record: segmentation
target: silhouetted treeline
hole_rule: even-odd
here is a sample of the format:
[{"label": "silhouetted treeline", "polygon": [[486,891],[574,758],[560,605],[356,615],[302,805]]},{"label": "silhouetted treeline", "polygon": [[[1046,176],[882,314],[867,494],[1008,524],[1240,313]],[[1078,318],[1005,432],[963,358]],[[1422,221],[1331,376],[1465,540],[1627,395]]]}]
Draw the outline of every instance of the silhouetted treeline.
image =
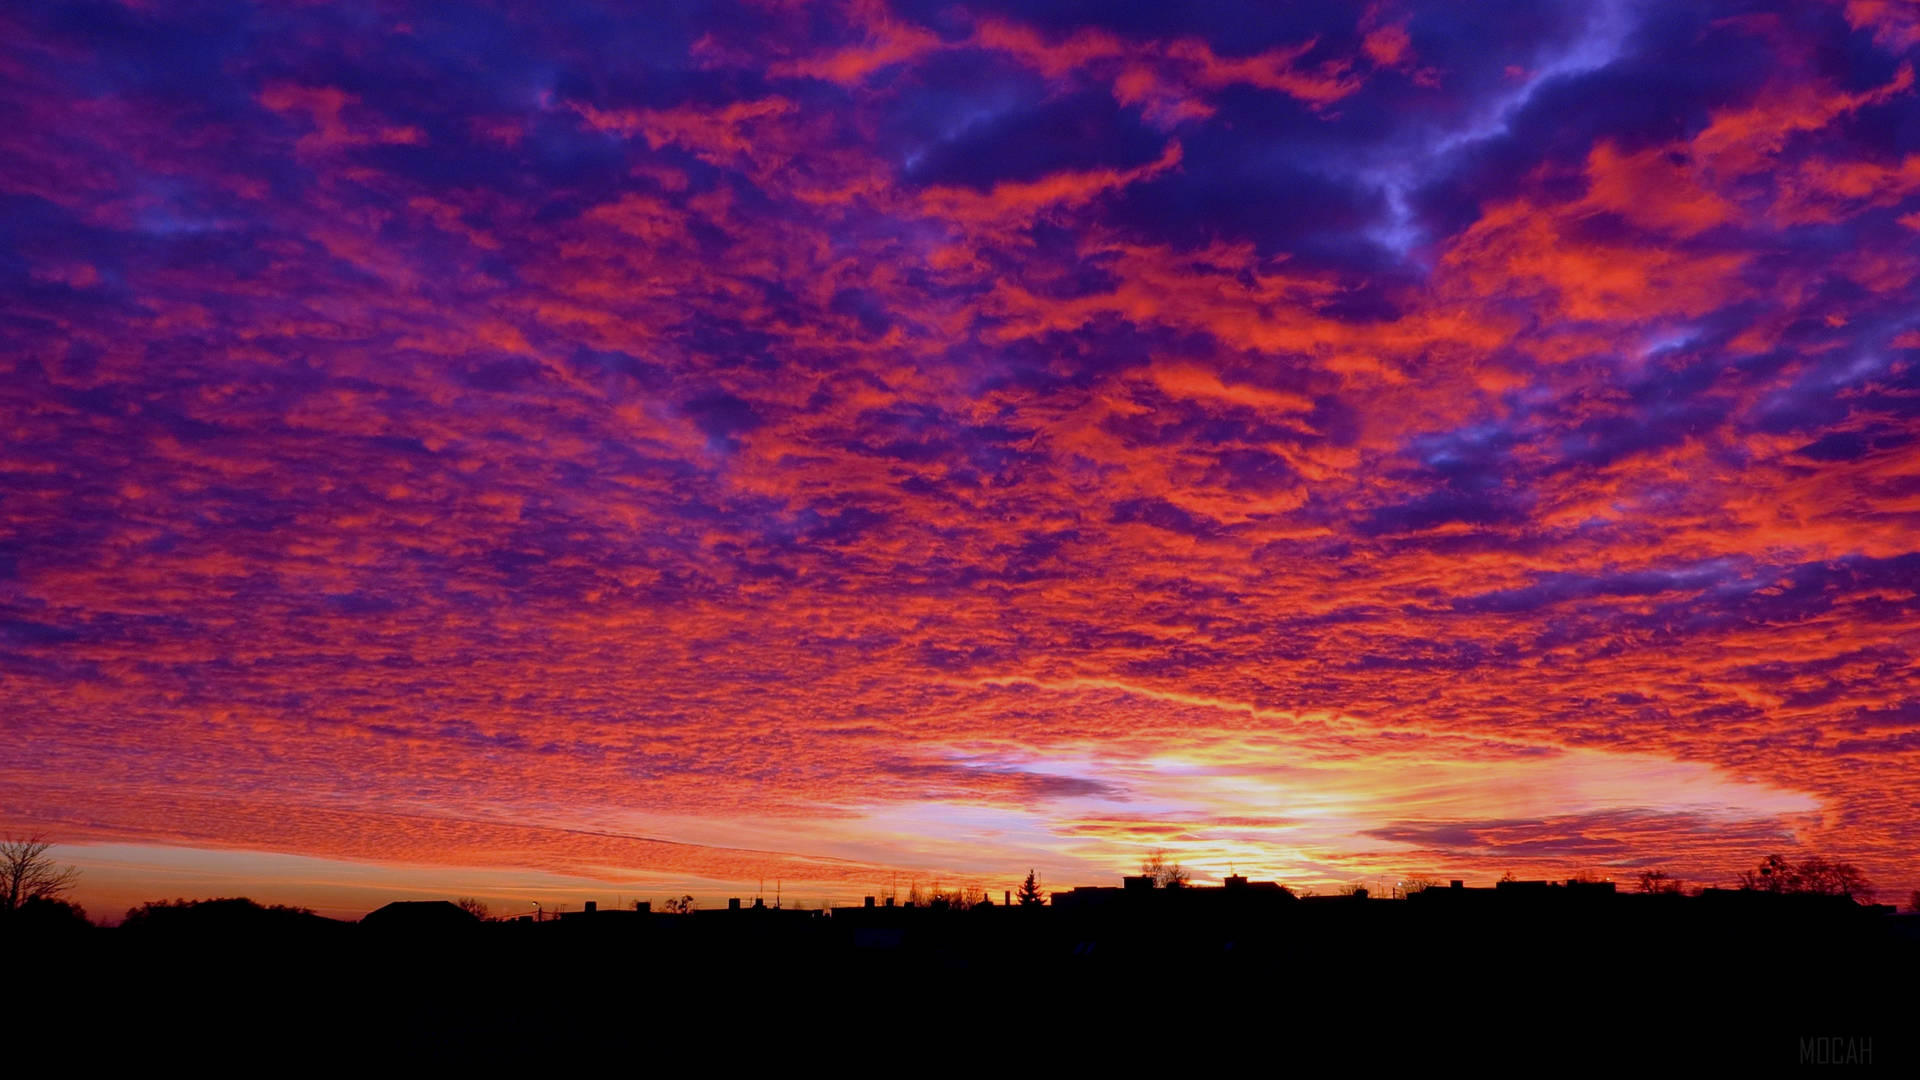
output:
[{"label": "silhouetted treeline", "polygon": [[83,907],[63,899],[35,896],[9,911],[0,912],[0,931],[37,934],[78,932],[94,929]]},{"label": "silhouetted treeline", "polygon": [[137,935],[191,934],[202,935],[285,936],[336,932],[345,924],[318,915],[310,909],[280,905],[260,905],[247,897],[148,902],[127,912],[120,925],[120,931]]},{"label": "silhouetted treeline", "polygon": [[1275,1060],[1361,1064],[1392,1039],[1434,1062],[1535,1063],[1546,1072],[1572,1048],[1670,1067],[1797,1064],[1802,1038],[1867,1037],[1877,1064],[1912,1063],[1908,1000],[1895,995],[1920,960],[1920,919],[1830,895],[1725,889],[1696,894],[1617,892],[1610,882],[1510,882],[1480,890],[1434,883],[1396,900],[1353,894],[1301,898],[1270,883],[1165,888],[1145,874],[1122,885],[1055,892],[1052,903],[846,907],[827,912],[747,906],[675,914],[627,909],[568,913],[552,920],[482,922],[453,902],[397,904],[357,924],[239,899],[153,903],[134,909],[120,929],[36,938],[34,971],[52,971],[46,1002],[124,997],[141,1005],[115,1022],[119,1035],[261,1040],[272,1053],[350,1048],[441,1058],[588,1044],[634,1056],[710,1048],[714,1024],[821,1053],[850,1054],[959,1038],[970,1047],[1010,1030],[1076,1047],[1163,1031],[1166,1038],[1268,1045]]},{"label": "silhouetted treeline", "polygon": [[1876,890],[1854,864],[1821,856],[1813,856],[1794,864],[1780,855],[1770,855],[1752,870],[1742,872],[1738,880],[1742,889],[1775,893],[1838,896],[1871,901]]},{"label": "silhouetted treeline", "polygon": [[1691,888],[1656,870],[1625,891],[1603,880],[1504,881],[1487,888],[1411,877],[1373,895],[1364,887],[1320,897],[1234,876],[1221,886],[1198,885],[1166,859],[1147,859],[1140,874],[1110,885],[1047,891],[1032,872],[1016,891],[908,889],[908,903],[873,902],[823,911],[757,905],[698,910],[687,897],[668,905],[498,920],[473,900],[392,903],[354,923],[240,898],[148,902],[129,911],[118,929],[98,929],[58,896],[36,895],[0,915],[15,967],[40,976],[28,1008],[107,995],[141,1003],[115,1030],[164,1043],[184,1030],[259,1042],[276,1055],[291,1046],[484,1059],[525,1049],[589,1043],[634,1056],[681,1048],[721,1021],[799,1046],[831,1039],[834,1053],[885,1049],[909,1038],[975,1041],[1012,1028],[1038,1039],[1127,1040],[1146,1030],[1260,1043],[1285,1061],[1361,1065],[1386,1039],[1420,1047],[1423,1061],[1548,1062],[1576,1047],[1662,1068],[1797,1065],[1806,1053],[1867,1052],[1874,1064],[1913,1064],[1908,1000],[1898,995],[1920,959],[1920,918],[1861,902],[1871,885],[1836,860],[1764,860],[1735,888]]}]

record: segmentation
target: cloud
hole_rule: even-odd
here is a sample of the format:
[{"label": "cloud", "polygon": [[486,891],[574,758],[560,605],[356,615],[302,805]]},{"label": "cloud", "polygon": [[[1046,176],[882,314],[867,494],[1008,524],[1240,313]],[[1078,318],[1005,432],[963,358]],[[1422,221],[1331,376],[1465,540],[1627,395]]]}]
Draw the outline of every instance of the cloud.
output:
[{"label": "cloud", "polygon": [[1833,851],[1897,888],[1914,862],[1915,536],[1920,529],[1914,42],[1900,5],[1842,1],[1791,12],[1695,6],[1389,3],[1363,8],[902,3],[406,10],[376,29],[339,7],[63,5],[0,14],[0,288],[0,705],[9,719],[0,823],[92,842],[173,845],[723,887],[763,871],[852,895],[896,868],[969,880],[1040,866],[1056,880],[1125,870],[1149,841],[1178,847],[1206,875],[1236,865],[1309,883],[1441,868],[1461,877],[1669,860],[1703,877],[1779,846]]},{"label": "cloud", "polygon": [[[1666,815],[1628,810],[1538,820],[1503,820],[1447,823],[1398,823],[1370,832],[1379,839],[1413,845],[1443,857],[1517,860],[1526,865],[1536,860],[1572,861],[1629,868],[1655,850],[1668,859],[1685,858],[1707,833],[1729,838],[1726,825],[1698,815]],[[1732,831],[1747,846],[1760,847],[1792,843],[1791,830],[1778,823],[1755,823]],[[1732,871],[1698,883],[1726,886],[1734,883]]]}]

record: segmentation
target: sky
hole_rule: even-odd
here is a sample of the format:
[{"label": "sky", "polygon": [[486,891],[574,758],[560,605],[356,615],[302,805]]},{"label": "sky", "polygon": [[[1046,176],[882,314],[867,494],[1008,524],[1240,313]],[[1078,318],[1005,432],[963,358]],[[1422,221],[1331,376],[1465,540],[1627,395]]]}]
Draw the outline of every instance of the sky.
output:
[{"label": "sky", "polygon": [[6,4],[0,31],[0,827],[56,840],[96,918],[171,895],[242,895],[354,915],[388,899],[474,893],[507,910],[689,894],[841,901],[922,885],[1108,884],[1160,848],[1208,883],[1232,871],[1326,892],[1353,881],[1667,873],[1716,885],[1770,853],[1847,858],[1898,901],[1920,880],[1920,6],[1905,1],[1292,4],[1041,2],[320,4],[132,1]]}]

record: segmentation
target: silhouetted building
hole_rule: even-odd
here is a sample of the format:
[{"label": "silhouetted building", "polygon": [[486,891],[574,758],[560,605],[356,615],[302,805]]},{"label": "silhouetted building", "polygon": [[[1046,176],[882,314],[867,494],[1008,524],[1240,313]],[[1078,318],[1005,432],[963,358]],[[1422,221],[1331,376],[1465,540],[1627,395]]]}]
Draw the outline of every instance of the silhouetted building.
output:
[{"label": "silhouetted building", "polygon": [[1370,897],[1370,891],[1363,886],[1344,893],[1318,894],[1300,898],[1305,901],[1316,905],[1323,906],[1330,904],[1340,904],[1362,902],[1367,901]]},{"label": "silhouetted building", "polygon": [[[1614,895],[1617,890],[1613,881],[1587,881],[1576,879],[1567,879],[1564,883],[1541,880],[1508,880],[1496,882],[1495,892],[1513,897],[1527,896],[1568,898],[1576,896],[1586,898]],[[1440,890],[1426,890],[1436,892]]]},{"label": "silhouetted building", "polygon": [[395,901],[369,913],[360,921],[362,926],[385,931],[412,933],[427,933],[466,929],[477,925],[479,921],[475,915],[451,902],[437,901]]},{"label": "silhouetted building", "polygon": [[586,901],[579,912],[560,912],[556,915],[560,920],[578,925],[590,921],[601,924],[616,924],[629,925],[646,919],[651,913],[650,901],[637,901],[631,908],[600,910],[596,901]]},{"label": "silhouetted building", "polygon": [[1220,887],[1186,885],[1170,888],[1157,888],[1152,876],[1123,876],[1121,887],[1081,886],[1052,894],[1052,907],[1067,910],[1086,911],[1123,905],[1130,906],[1150,905],[1169,906],[1183,912],[1196,912],[1224,905],[1236,908],[1266,902],[1290,902],[1296,899],[1293,893],[1277,882],[1252,882],[1239,875],[1229,876]]}]

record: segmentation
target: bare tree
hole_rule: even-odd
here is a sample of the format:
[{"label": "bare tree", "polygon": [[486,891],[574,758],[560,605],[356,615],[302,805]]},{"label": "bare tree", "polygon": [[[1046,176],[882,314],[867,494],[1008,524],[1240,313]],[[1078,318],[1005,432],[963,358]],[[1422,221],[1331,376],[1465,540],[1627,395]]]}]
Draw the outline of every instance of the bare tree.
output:
[{"label": "bare tree", "polygon": [[1392,890],[1392,895],[1396,898],[1403,899],[1420,892],[1439,887],[1440,881],[1424,876],[1412,876],[1401,880],[1395,884]]},{"label": "bare tree", "polygon": [[695,909],[695,903],[691,895],[684,895],[678,898],[670,898],[663,904],[663,909],[666,913],[675,914],[691,914]]},{"label": "bare tree", "polygon": [[942,889],[937,879],[926,892],[910,892],[910,900],[933,907],[944,905],[949,910],[967,910],[985,903],[988,899],[984,888],[976,885],[953,889]]},{"label": "bare tree", "polygon": [[1681,881],[1658,869],[1650,869],[1640,873],[1638,880],[1639,892],[1651,894],[1678,894],[1683,891]]},{"label": "bare tree", "polygon": [[1752,870],[1742,871],[1739,875],[1740,888],[1747,890],[1781,893],[1799,892],[1796,869],[1780,855],[1769,855]]},{"label": "bare tree", "polygon": [[1156,888],[1177,888],[1184,887],[1190,883],[1191,874],[1176,862],[1168,862],[1166,852],[1155,848],[1141,864],[1141,875],[1152,878]]},{"label": "bare tree", "polygon": [[489,905],[479,899],[471,897],[461,897],[455,901],[456,906],[470,914],[479,922],[491,921],[491,913]]},{"label": "bare tree", "polygon": [[51,844],[40,837],[34,836],[23,839],[7,838],[0,842],[0,911],[11,912],[31,900],[57,900],[70,890],[79,877],[79,871],[71,866],[57,866],[48,856]]},{"label": "bare tree", "polygon": [[1871,902],[1876,890],[1859,868],[1850,863],[1814,855],[1796,865],[1777,855],[1770,855],[1753,869],[1738,874],[1741,889],[1778,893],[1840,896]]},{"label": "bare tree", "polygon": [[1823,895],[1845,896],[1871,902],[1876,891],[1859,868],[1850,863],[1814,856],[1802,862],[1797,869],[1803,891]]}]

